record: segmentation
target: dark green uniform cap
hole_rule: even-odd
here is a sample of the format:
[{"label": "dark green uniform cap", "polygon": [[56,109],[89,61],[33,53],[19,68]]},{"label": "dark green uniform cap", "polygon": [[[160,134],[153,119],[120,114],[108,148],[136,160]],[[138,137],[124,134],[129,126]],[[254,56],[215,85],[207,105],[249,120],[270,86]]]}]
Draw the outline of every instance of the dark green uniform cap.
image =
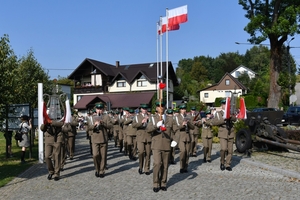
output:
[{"label": "dark green uniform cap", "polygon": [[179,109],[186,109],[186,104],[181,104],[179,107]]},{"label": "dark green uniform cap", "polygon": [[160,106],[164,107],[165,106],[165,102],[163,101],[159,102],[161,101],[156,101],[155,104],[156,106]]},{"label": "dark green uniform cap", "polygon": [[167,114],[173,114],[173,110],[172,109],[168,109],[167,112]]},{"label": "dark green uniform cap", "polygon": [[149,109],[148,107],[147,112],[151,112],[152,111],[150,107]]},{"label": "dark green uniform cap", "polygon": [[193,106],[192,105],[191,110],[196,110],[196,108],[197,107]]},{"label": "dark green uniform cap", "polygon": [[211,114],[211,109],[210,111],[209,109],[205,111],[205,114]]},{"label": "dark green uniform cap", "polygon": [[178,109],[174,109],[174,112],[177,113],[180,111]]},{"label": "dark green uniform cap", "polygon": [[223,104],[226,104],[226,100],[224,99],[220,101],[222,105]]},{"label": "dark green uniform cap", "polygon": [[102,103],[96,103],[95,106],[97,109],[102,108],[104,108],[104,104]]},{"label": "dark green uniform cap", "polygon": [[128,109],[129,113],[134,113],[136,111],[133,109]]},{"label": "dark green uniform cap", "polygon": [[129,111],[129,108],[127,107],[123,107],[124,112],[125,111]]},{"label": "dark green uniform cap", "polygon": [[148,104],[140,104],[140,108],[146,109],[150,106]]}]

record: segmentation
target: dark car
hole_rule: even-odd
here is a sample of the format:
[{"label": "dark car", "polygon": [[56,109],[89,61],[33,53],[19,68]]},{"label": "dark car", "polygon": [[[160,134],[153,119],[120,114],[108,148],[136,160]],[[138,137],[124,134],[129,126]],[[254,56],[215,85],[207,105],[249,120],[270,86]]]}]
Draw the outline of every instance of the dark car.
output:
[{"label": "dark car", "polygon": [[292,124],[299,125],[300,125],[300,106],[292,106],[290,107],[289,107],[287,111],[284,115],[283,117],[286,123],[292,125]]},{"label": "dark car", "polygon": [[260,108],[256,108],[251,111],[254,112],[258,112],[273,111],[279,111],[279,109],[275,108],[271,108],[264,107]]}]

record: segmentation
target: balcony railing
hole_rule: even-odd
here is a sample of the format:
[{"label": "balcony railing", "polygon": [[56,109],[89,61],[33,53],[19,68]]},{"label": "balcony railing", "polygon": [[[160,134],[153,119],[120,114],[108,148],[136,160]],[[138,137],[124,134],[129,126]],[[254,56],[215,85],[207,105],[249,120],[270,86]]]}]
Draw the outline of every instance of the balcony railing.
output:
[{"label": "balcony railing", "polygon": [[104,86],[87,86],[81,87],[83,86],[78,87],[78,86],[74,88],[74,94],[78,94],[91,93],[99,93],[104,92],[103,87]]}]

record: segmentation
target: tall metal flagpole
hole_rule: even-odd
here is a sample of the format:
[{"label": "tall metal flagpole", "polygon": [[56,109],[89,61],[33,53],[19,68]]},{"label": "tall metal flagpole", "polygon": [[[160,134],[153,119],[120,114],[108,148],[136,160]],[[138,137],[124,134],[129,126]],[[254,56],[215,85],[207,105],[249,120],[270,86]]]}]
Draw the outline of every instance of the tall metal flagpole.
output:
[{"label": "tall metal flagpole", "polygon": [[160,71],[159,75],[162,81],[163,76],[162,78],[162,59],[163,55],[162,48],[162,35],[163,37],[162,30],[162,17],[160,17],[161,26],[160,27]]},{"label": "tall metal flagpole", "polygon": [[166,25],[166,82],[165,80],[166,84],[166,107],[169,108],[169,92],[168,94],[169,90],[168,92],[169,88],[168,73],[168,8],[166,8],[166,16],[167,20]]},{"label": "tall metal flagpole", "polygon": [[156,86],[157,90],[157,94],[158,94],[159,88],[158,86],[159,82],[158,75],[159,77],[159,35],[158,30],[159,32],[159,27],[161,24],[161,17],[160,20],[157,24],[157,29],[156,33],[157,31],[157,36],[156,41],[157,39],[156,43],[157,49],[156,47],[157,55],[157,63],[156,61],[157,65],[157,82]]}]

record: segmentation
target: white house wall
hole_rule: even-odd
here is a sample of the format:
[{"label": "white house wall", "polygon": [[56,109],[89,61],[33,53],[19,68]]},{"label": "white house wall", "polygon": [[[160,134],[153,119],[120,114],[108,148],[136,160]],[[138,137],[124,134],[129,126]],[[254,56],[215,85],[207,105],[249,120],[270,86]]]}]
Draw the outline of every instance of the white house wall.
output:
[{"label": "white house wall", "polygon": [[[217,97],[218,98],[223,98],[227,97],[226,94],[228,94],[230,98],[231,94],[231,93],[236,92],[238,93],[238,97],[241,96],[242,92],[241,88],[236,90],[222,90],[206,91],[201,91],[200,94],[200,102],[207,103],[214,103]],[[208,93],[208,98],[205,98],[205,93]]]}]

